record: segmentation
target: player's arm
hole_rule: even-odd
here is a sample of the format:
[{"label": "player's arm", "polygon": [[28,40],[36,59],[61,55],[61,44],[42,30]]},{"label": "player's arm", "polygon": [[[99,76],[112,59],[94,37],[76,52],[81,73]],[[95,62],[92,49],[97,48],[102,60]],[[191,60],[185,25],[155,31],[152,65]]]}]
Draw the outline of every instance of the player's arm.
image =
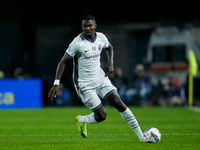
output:
[{"label": "player's arm", "polygon": [[113,58],[114,54],[113,47],[110,43],[108,48],[105,48],[107,57],[108,59],[107,68],[107,72],[105,76],[109,76],[114,70],[113,62]]},{"label": "player's arm", "polygon": [[[65,53],[64,56],[63,56],[58,64],[56,71],[55,80],[60,81],[62,75],[66,65],[66,63],[70,60],[72,59],[67,55]],[[48,93],[48,97],[52,100],[53,100],[53,96],[56,96],[57,92],[59,88],[59,83],[56,85],[55,81],[53,86]]]}]

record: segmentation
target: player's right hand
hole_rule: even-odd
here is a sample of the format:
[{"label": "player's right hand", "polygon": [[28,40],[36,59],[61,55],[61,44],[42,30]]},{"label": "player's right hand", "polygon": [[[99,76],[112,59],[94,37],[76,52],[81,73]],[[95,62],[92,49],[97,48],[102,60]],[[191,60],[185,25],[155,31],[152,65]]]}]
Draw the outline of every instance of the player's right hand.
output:
[{"label": "player's right hand", "polygon": [[106,77],[110,75],[114,70],[113,61],[108,61],[107,68],[107,73],[105,75]]},{"label": "player's right hand", "polygon": [[49,99],[53,100],[53,97],[56,97],[56,95],[59,89],[59,85],[53,85],[53,87],[49,90],[48,95]]}]

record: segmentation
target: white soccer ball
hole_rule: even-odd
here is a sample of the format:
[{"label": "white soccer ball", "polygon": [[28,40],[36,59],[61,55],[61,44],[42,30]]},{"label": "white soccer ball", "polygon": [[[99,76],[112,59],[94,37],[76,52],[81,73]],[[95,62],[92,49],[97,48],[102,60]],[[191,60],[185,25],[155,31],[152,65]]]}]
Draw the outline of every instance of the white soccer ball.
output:
[{"label": "white soccer ball", "polygon": [[160,131],[156,128],[152,127],[149,128],[144,131],[144,141],[147,143],[158,143],[161,139],[161,135]]}]

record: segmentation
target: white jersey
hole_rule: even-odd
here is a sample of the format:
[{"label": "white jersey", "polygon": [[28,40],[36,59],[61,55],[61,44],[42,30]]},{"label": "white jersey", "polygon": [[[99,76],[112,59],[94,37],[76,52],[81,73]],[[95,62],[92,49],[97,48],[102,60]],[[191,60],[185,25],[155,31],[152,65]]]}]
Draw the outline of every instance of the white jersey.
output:
[{"label": "white jersey", "polygon": [[101,69],[100,64],[100,55],[103,48],[105,48],[109,47],[109,42],[105,35],[103,33],[97,32],[96,31],[96,36],[94,41],[93,42],[84,35],[84,33],[79,34],[70,44],[67,50],[66,49],[66,54],[71,58],[73,58],[74,62],[73,79],[75,86],[77,90],[88,87],[89,88],[92,84],[94,88],[95,87],[101,79],[101,78],[105,76],[105,72]]}]

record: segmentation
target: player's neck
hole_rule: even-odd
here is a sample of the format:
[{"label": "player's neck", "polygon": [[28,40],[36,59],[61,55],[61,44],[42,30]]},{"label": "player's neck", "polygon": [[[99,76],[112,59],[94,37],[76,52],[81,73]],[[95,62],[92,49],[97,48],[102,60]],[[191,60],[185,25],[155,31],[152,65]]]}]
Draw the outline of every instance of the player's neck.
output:
[{"label": "player's neck", "polygon": [[91,37],[86,36],[84,33],[82,33],[86,39],[92,42],[94,42],[96,38],[96,32],[94,32],[91,36]]},{"label": "player's neck", "polygon": [[93,33],[89,39],[90,39],[93,43],[96,37],[96,33],[94,33],[94,35]]}]

